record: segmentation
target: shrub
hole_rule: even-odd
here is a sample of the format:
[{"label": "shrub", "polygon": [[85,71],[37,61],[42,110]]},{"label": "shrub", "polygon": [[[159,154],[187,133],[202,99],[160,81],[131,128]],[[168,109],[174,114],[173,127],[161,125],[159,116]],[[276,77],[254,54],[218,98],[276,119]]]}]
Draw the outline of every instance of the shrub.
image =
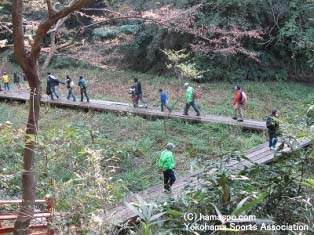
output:
[{"label": "shrub", "polygon": [[93,30],[93,36],[98,39],[105,40],[114,39],[118,37],[119,31],[113,28],[107,28],[101,27],[103,28],[97,28]]}]

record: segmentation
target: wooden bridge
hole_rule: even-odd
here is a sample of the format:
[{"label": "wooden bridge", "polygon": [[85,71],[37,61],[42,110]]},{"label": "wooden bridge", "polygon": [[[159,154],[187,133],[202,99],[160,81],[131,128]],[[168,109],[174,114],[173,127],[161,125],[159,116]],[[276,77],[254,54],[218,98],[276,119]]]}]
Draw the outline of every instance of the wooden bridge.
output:
[{"label": "wooden bridge", "polygon": [[[217,115],[203,115],[199,117],[182,115],[182,112],[174,111],[170,113],[166,112],[165,113],[153,108],[134,108],[126,103],[106,101],[96,100],[92,100],[88,103],[82,102],[75,102],[64,99],[50,100],[47,96],[43,95],[41,102],[44,104],[48,104],[59,107],[67,107],[76,109],[101,111],[105,112],[130,113],[136,115],[154,118],[168,118],[179,119],[196,122],[220,123],[229,125],[240,126],[244,128],[262,131],[266,129],[265,122],[247,119],[242,122],[238,122],[229,117]],[[137,194],[133,194],[124,200],[124,202],[117,205],[108,212],[108,214],[115,223],[122,223],[134,218],[137,217],[136,213],[128,208],[125,203],[136,203],[137,197],[139,197],[148,202],[155,201],[159,198],[163,198],[167,196],[163,191],[162,185],[157,187],[153,187]],[[250,160],[243,160],[237,161],[233,160],[227,163],[227,167],[236,171],[240,171],[255,164],[264,164],[272,161],[275,157],[273,151],[269,150],[267,142],[265,143],[247,151],[246,150],[245,156]],[[177,197],[187,185],[197,185],[201,184],[197,177],[199,175],[204,173],[211,174],[214,170],[207,171],[205,168],[194,172],[187,176],[179,177],[173,187],[172,197]],[[27,102],[29,99],[29,92],[7,92],[9,93],[0,92],[0,100],[16,101]],[[302,148],[310,144],[310,139],[303,139],[299,141],[299,147]],[[292,150],[288,148],[286,148],[282,151],[287,152]]]},{"label": "wooden bridge", "polygon": [[[75,109],[88,110],[92,110],[106,112],[127,113],[131,113],[135,115],[148,117],[155,118],[165,118],[178,119],[197,122],[218,123],[244,127],[242,128],[257,130],[261,131],[266,129],[265,121],[260,121],[249,119],[244,119],[244,122],[238,122],[230,117],[223,116],[219,115],[215,115],[203,114],[199,117],[190,115],[188,116],[182,114],[182,112],[174,111],[170,113],[166,112],[161,112],[160,110],[151,108],[134,108],[127,103],[97,100],[90,100],[90,103],[84,102],[77,102],[69,101],[66,99],[61,99],[51,100],[45,95],[42,96],[41,103],[53,105],[59,107],[67,107]],[[18,92],[0,92],[0,100],[4,100],[26,102],[29,100],[29,92],[23,91]]]},{"label": "wooden bridge", "polygon": [[[170,196],[166,193],[164,193],[163,186],[161,181],[161,186],[151,188],[139,193],[130,195],[128,198],[124,199],[124,202],[117,205],[113,208],[108,211],[108,215],[110,219],[115,224],[122,224],[135,219],[138,215],[133,211],[127,207],[126,203],[132,204],[137,203],[138,196],[148,203],[154,201]],[[247,151],[246,150],[245,157],[250,160],[242,160],[238,161],[234,160],[227,162],[226,166],[235,172],[238,172],[244,169],[244,168],[253,166],[255,164],[265,164],[271,162],[276,157],[275,152],[269,149],[267,142],[263,144],[258,146]],[[179,177],[173,186],[171,196],[175,198],[183,191],[186,186],[190,185],[200,185],[202,182],[196,177],[203,173],[212,174],[217,169],[212,169],[208,171],[205,167],[187,176],[183,177]],[[298,148],[303,148],[307,146],[311,143],[311,139],[299,139],[298,142]],[[280,152],[287,153],[291,152],[291,148],[286,147]]]}]

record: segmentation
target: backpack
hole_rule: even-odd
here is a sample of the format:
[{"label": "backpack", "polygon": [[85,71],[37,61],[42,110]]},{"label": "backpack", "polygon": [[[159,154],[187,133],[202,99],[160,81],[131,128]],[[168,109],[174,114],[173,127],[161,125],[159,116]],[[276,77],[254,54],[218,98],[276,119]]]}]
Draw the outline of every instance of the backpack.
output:
[{"label": "backpack", "polygon": [[199,98],[200,96],[196,89],[194,89],[192,95],[192,99],[193,101]]},{"label": "backpack", "polygon": [[275,127],[275,120],[270,116],[268,116],[266,120],[266,127],[269,129],[274,129]]},{"label": "backpack", "polygon": [[87,83],[85,79],[81,79],[83,80],[80,80],[80,83],[82,88],[86,88],[87,87]]},{"label": "backpack", "polygon": [[240,96],[240,104],[242,105],[246,105],[248,101],[248,98],[245,92],[241,91]]}]

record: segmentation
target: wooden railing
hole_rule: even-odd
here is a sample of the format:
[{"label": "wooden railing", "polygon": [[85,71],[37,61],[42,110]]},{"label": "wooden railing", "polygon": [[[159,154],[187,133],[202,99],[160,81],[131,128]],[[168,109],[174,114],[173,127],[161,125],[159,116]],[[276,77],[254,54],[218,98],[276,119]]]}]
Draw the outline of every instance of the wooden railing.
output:
[{"label": "wooden railing", "polygon": [[[39,219],[43,220],[41,221],[37,224],[31,224],[29,228],[28,234],[39,235],[55,235],[56,231],[52,229],[49,228],[50,224],[51,216],[52,218],[53,203],[52,198],[48,195],[47,195],[44,200],[35,200],[35,204],[42,204],[46,205],[46,209],[45,211],[35,212],[34,215],[33,219]],[[14,229],[13,225],[5,227],[1,225],[6,221],[14,221],[18,218],[18,213],[14,213],[10,212],[6,213],[1,213],[0,211],[0,235],[5,235],[8,233],[13,233]],[[3,201],[0,201],[0,209],[2,207],[1,206],[14,205],[18,205],[18,206],[22,204],[22,200],[7,200]],[[36,234],[32,232],[37,231]]]}]

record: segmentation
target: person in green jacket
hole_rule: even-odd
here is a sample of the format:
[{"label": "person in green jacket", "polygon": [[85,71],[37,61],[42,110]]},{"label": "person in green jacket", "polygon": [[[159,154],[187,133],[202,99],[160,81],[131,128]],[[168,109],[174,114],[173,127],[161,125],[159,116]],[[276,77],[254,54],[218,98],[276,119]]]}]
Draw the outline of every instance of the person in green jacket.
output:
[{"label": "person in green jacket", "polygon": [[198,114],[195,116],[200,116],[200,112],[195,103],[193,98],[193,94],[194,90],[193,87],[189,86],[188,82],[187,84],[186,82],[184,85],[184,88],[186,88],[185,99],[186,97],[186,104],[183,115],[188,115],[188,111],[191,106],[192,106],[195,111]]},{"label": "person in green jacket", "polygon": [[166,145],[166,149],[162,152],[159,160],[158,163],[159,168],[163,171],[164,181],[164,187],[165,191],[170,192],[171,192],[171,187],[174,183],[176,180],[175,174],[174,171],[175,165],[174,158],[173,154],[171,150],[175,147],[175,145],[171,143],[169,143]]}]

